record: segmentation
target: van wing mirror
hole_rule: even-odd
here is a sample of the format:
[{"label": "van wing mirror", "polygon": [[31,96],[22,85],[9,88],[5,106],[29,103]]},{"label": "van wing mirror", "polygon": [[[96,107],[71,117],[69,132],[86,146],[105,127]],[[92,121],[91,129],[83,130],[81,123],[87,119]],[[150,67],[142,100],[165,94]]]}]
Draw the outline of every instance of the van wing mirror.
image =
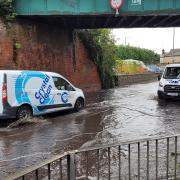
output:
[{"label": "van wing mirror", "polygon": [[157,76],[158,81],[160,81],[162,74],[158,74],[158,78]]}]

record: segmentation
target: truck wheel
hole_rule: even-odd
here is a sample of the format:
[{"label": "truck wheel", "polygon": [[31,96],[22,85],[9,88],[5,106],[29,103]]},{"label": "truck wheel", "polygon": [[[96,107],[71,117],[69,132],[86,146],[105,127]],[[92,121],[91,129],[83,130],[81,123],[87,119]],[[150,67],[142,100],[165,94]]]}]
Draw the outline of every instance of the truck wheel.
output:
[{"label": "truck wheel", "polygon": [[26,106],[22,106],[18,109],[17,114],[17,119],[28,119],[32,117],[32,111],[30,107]]},{"label": "truck wheel", "polygon": [[84,106],[84,100],[80,98],[79,97],[76,101],[74,108],[75,111],[77,112],[81,110]]}]

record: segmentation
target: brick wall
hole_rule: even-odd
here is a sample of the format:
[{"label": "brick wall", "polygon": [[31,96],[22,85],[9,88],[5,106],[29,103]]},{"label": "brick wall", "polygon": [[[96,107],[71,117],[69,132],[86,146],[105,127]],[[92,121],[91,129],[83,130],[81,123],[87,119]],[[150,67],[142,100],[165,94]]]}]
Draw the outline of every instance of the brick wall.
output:
[{"label": "brick wall", "polygon": [[3,23],[0,18],[0,69],[7,69],[14,68],[14,63],[12,63],[13,49],[12,45],[12,41],[10,37],[8,37],[8,35],[6,31],[6,29]]},{"label": "brick wall", "polygon": [[118,77],[117,81],[118,79],[117,85],[119,86],[124,85],[128,85],[130,84],[143,82],[148,81],[157,80],[158,76],[158,74],[152,73],[143,73],[145,74],[140,74],[124,75],[120,75],[116,76]]},{"label": "brick wall", "polygon": [[48,25],[25,20],[20,20],[14,24],[10,32],[7,32],[1,20],[0,22],[0,69],[7,69],[42,70],[51,71],[59,73],[65,76],[69,80],[76,86],[81,88],[85,91],[96,91],[101,89],[101,84],[99,75],[97,71],[97,67],[90,58],[87,50],[80,41],[76,34],[73,34],[71,30],[66,30],[56,25]]},{"label": "brick wall", "polygon": [[175,57],[171,56],[169,57],[161,57],[160,59],[160,63],[163,64],[167,64],[176,63],[180,63],[180,56],[173,56]]}]

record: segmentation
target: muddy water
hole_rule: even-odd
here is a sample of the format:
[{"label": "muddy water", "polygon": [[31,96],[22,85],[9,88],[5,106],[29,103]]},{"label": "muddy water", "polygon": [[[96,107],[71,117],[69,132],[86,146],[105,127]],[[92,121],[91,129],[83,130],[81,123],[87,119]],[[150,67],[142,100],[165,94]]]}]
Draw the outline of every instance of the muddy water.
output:
[{"label": "muddy water", "polygon": [[135,85],[103,91],[87,95],[87,104],[85,109],[78,113],[68,112],[58,113],[44,117],[35,118],[26,124],[7,128],[4,127],[0,128],[0,175],[1,179],[9,174],[17,171],[57,154],[60,154],[68,150],[81,148],[103,144],[121,142],[140,139],[148,137],[156,137],[176,134],[180,132],[180,101],[158,101],[157,98],[156,93],[158,82],[151,82],[153,83]]}]

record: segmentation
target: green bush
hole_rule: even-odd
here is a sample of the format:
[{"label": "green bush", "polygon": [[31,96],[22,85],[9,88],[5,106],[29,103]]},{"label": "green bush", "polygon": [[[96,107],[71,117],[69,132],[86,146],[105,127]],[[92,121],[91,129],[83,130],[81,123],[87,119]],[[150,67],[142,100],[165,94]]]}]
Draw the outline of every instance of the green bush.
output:
[{"label": "green bush", "polygon": [[6,24],[7,23],[12,22],[14,19],[16,15],[15,10],[13,4],[13,0],[0,0],[0,17],[2,17]]}]

